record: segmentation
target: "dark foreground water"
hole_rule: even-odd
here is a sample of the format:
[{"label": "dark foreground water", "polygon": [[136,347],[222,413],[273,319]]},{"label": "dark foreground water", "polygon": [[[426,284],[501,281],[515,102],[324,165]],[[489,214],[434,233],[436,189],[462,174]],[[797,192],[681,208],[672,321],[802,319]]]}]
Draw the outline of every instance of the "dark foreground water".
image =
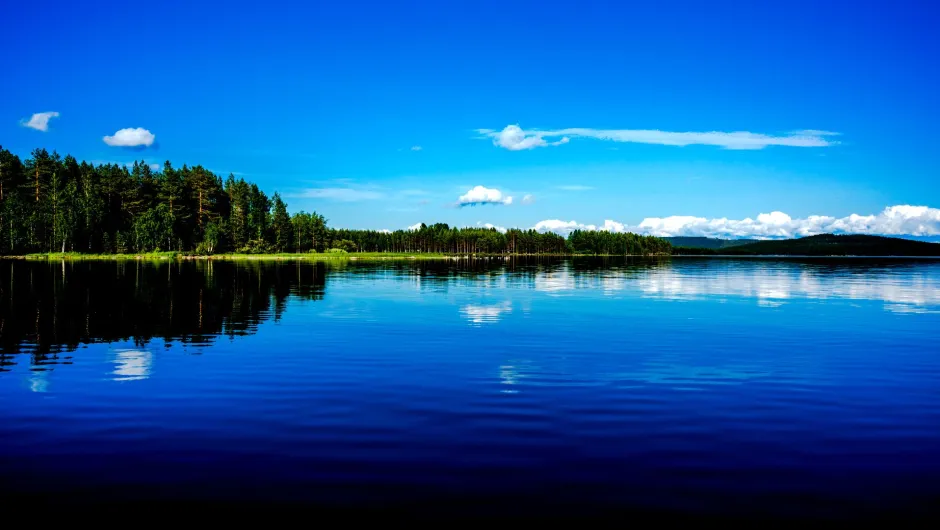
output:
[{"label": "dark foreground water", "polygon": [[56,500],[296,501],[323,507],[376,506],[475,513],[597,514],[644,509],[675,513],[791,515],[927,514],[940,502],[940,261],[674,259],[655,261],[568,261],[470,261],[322,264],[268,263],[56,263],[0,262],[0,466],[4,491]]}]

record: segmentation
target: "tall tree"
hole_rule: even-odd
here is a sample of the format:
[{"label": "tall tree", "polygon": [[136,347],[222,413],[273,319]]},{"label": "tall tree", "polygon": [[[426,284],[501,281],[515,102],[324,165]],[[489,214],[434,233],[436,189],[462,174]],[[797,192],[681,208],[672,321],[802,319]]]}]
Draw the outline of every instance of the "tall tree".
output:
[{"label": "tall tree", "polygon": [[275,248],[278,252],[283,252],[289,249],[292,242],[292,226],[290,217],[287,211],[286,205],[281,198],[279,193],[275,192],[273,199],[273,208],[271,224],[272,230],[274,234],[273,241]]}]

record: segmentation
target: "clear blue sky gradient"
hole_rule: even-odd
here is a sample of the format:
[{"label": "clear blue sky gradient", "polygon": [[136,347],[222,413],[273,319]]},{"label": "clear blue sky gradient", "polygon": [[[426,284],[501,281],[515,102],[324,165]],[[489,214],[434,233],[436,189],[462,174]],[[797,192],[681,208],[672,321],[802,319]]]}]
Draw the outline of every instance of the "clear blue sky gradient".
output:
[{"label": "clear blue sky gradient", "polygon": [[[932,2],[431,2],[234,2],[191,5],[184,2],[32,2],[6,2],[0,22],[4,69],[0,89],[0,144],[23,156],[40,145],[88,160],[199,163],[221,174],[235,173],[286,196],[292,210],[317,209],[336,226],[398,229],[421,221],[527,227],[554,218],[601,224],[605,218],[634,224],[646,217],[685,215],[739,219],[778,209],[793,216],[871,214],[895,204],[940,206],[940,154],[937,128],[940,115],[940,8]],[[510,123],[531,128],[658,129],[668,131],[747,131],[774,135],[807,128],[839,132],[839,145],[820,148],[771,147],[745,151],[706,146],[677,147],[576,139],[565,145],[513,152],[476,137],[478,128],[501,129]],[[101,138],[125,127],[143,127],[156,134],[157,145],[137,152],[106,146]],[[509,206],[453,207],[458,197],[476,184],[499,189],[517,199]],[[41,111],[61,112],[45,133],[21,126],[22,119]],[[343,198],[300,198],[322,187]],[[560,189],[571,184],[593,187],[580,192]],[[519,204],[526,193],[536,198],[534,204]]]}]

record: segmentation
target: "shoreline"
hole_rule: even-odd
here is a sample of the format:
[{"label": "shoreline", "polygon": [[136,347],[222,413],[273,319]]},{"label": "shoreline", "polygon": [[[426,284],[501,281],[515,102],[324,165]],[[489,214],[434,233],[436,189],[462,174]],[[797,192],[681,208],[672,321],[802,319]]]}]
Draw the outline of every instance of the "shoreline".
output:
[{"label": "shoreline", "polygon": [[0,256],[0,260],[53,261],[290,261],[329,261],[352,260],[374,261],[391,260],[456,260],[479,259],[505,259],[513,257],[538,258],[622,257],[643,258],[655,258],[659,259],[671,257],[670,255],[589,255],[567,254],[454,254],[432,253],[335,253],[297,254],[293,253],[277,254],[237,254],[193,255],[173,253],[147,254],[79,254],[69,253],[37,254]]},{"label": "shoreline", "polygon": [[580,254],[466,254],[422,253],[329,253],[244,254],[192,255],[172,252],[168,253],[136,254],[96,254],[60,253],[44,254],[12,255],[0,256],[0,260],[49,261],[312,261],[406,261],[429,260],[469,260],[523,258],[562,258],[566,259],[589,258],[616,258],[661,259],[669,258],[692,259],[901,259],[940,260],[940,256],[894,255],[839,255],[715,254],[662,254],[646,255],[602,254],[592,255]]}]

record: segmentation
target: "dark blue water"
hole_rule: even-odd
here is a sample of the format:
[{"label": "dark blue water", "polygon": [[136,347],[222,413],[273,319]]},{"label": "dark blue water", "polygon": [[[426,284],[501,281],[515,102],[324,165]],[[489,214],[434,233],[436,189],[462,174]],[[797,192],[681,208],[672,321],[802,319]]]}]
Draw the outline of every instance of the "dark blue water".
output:
[{"label": "dark blue water", "polygon": [[0,263],[0,463],[5,489],[52,498],[78,498],[311,502],[319,506],[380,506],[552,514],[644,509],[674,513],[847,516],[872,513],[928,513],[940,498],[940,262],[892,260],[783,260],[677,259],[654,262],[578,259],[571,261],[502,260],[318,264],[276,263]]}]

